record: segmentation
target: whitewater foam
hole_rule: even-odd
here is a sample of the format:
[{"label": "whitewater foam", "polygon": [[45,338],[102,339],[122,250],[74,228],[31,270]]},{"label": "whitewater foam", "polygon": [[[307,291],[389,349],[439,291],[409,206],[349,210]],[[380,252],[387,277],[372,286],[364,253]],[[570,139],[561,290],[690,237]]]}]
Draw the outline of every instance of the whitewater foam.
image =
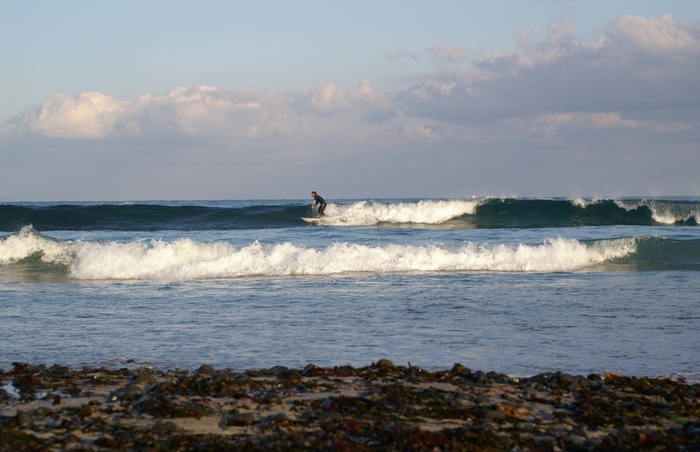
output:
[{"label": "whitewater foam", "polygon": [[261,276],[293,276],[356,273],[487,271],[502,272],[565,272],[578,270],[636,252],[637,241],[632,238],[596,241],[589,245],[574,239],[553,238],[537,245],[496,245],[468,243],[462,246],[447,247],[440,245],[399,245],[373,246],[345,243],[335,243],[325,248],[317,249],[289,243],[266,245],[256,242],[244,247],[236,247],[224,241],[206,243],[184,238],[169,242],[160,240],[121,242],[56,241],[36,233],[25,232],[0,240],[0,263],[8,265],[34,254],[40,254],[42,261],[67,266],[70,277],[87,280],[185,280]]},{"label": "whitewater foam", "polygon": [[591,205],[597,204],[604,200],[605,199],[599,198],[588,199],[579,197],[571,200],[570,201],[573,205],[584,209]]},{"label": "whitewater foam", "polygon": [[423,200],[416,202],[387,203],[372,201],[361,201],[349,205],[329,204],[326,213],[326,224],[340,226],[366,226],[387,223],[439,224],[464,215],[473,215],[481,201],[475,200]]},{"label": "whitewater foam", "polygon": [[56,240],[43,235],[33,230],[31,225],[22,228],[20,232],[0,240],[0,265],[7,265],[15,263],[34,255],[39,256],[43,262],[67,265],[71,263],[75,258],[75,248],[69,243]]},{"label": "whitewater foam", "polygon": [[628,211],[635,210],[642,207],[645,207],[651,210],[652,218],[656,223],[670,225],[687,222],[693,219],[697,221],[700,217],[700,211],[697,210],[697,203],[692,203],[676,202],[668,200],[638,199],[640,200],[614,200],[617,206]]}]

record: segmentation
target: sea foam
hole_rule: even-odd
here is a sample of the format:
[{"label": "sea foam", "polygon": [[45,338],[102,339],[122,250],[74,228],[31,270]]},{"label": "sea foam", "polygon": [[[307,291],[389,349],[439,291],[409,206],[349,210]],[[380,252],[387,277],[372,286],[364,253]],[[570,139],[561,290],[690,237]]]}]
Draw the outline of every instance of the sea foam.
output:
[{"label": "sea foam", "polygon": [[493,272],[562,272],[575,271],[634,253],[637,248],[637,240],[633,238],[596,241],[590,244],[567,238],[551,238],[540,244],[496,245],[469,243],[459,246],[446,247],[441,245],[399,245],[373,246],[345,243],[335,243],[325,248],[311,248],[287,242],[273,245],[254,242],[247,246],[237,247],[227,242],[199,242],[185,237],[169,242],[160,240],[117,242],[56,241],[36,233],[24,231],[0,241],[0,264],[9,265],[33,255],[40,255],[43,262],[66,266],[70,277],[85,280],[185,280],[263,276],[284,276],[327,275],[349,273],[438,272],[488,271]]},{"label": "sea foam", "polygon": [[666,200],[640,199],[638,200],[614,200],[617,206],[628,211],[635,210],[642,207],[648,208],[652,214],[652,218],[656,223],[669,225],[686,222],[700,219],[700,213],[697,208],[697,203],[693,202],[685,202],[679,201],[677,202]]},{"label": "sea foam", "polygon": [[353,203],[349,205],[329,204],[326,212],[327,216],[326,223],[332,225],[359,226],[366,226],[384,223],[440,224],[463,215],[474,215],[480,201],[472,200],[422,200],[417,202],[410,202],[388,203],[372,201],[362,201]]}]

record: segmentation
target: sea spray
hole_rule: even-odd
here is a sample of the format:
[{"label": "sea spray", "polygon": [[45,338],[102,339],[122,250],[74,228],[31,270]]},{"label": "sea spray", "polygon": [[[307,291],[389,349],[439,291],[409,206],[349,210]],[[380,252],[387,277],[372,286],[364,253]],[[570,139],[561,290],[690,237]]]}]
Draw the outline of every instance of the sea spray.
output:
[{"label": "sea spray", "polygon": [[403,223],[422,224],[439,224],[464,215],[473,215],[480,201],[450,200],[422,200],[417,202],[407,202],[391,203],[364,201],[353,203],[348,205],[336,204],[331,204],[327,212],[326,224],[335,225],[353,226],[374,225],[381,223],[388,223],[399,224]]},{"label": "sea spray", "polygon": [[125,243],[78,243],[75,261],[70,265],[70,276],[80,279],[114,279],[183,280],[243,277],[249,276],[324,275],[350,273],[434,272],[490,271],[497,272],[548,272],[575,271],[635,252],[636,242],[633,238],[601,241],[589,245],[573,239],[555,238],[538,245],[494,245],[469,243],[460,247],[387,245],[374,247],[347,243],[334,243],[327,248],[317,249],[287,243],[267,245],[256,242],[248,246],[237,248],[225,242],[205,243],[182,239],[170,243],[161,241]]},{"label": "sea spray", "polygon": [[31,226],[24,226],[19,233],[11,235],[0,240],[0,265],[8,265],[19,262],[33,256],[39,257],[42,262],[63,265],[67,265],[75,259],[75,247],[69,242],[63,242],[37,232],[33,230]]}]

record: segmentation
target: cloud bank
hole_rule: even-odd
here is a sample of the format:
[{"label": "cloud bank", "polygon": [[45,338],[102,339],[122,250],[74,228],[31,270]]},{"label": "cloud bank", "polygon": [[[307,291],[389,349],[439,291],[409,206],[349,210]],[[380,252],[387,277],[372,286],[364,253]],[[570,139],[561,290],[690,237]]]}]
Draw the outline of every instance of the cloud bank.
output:
[{"label": "cloud bank", "polygon": [[[75,96],[55,94],[40,106],[30,108],[2,124],[2,134],[34,134],[57,138],[107,139],[121,135],[162,134],[180,133],[184,135],[247,139],[260,139],[289,133],[309,116],[330,117],[343,115],[360,123],[374,124],[390,120],[405,121],[409,118],[442,123],[446,131],[454,126],[485,125],[507,127],[515,119],[530,122],[534,131],[546,125],[551,133],[561,124],[589,127],[651,128],[658,131],[684,131],[695,128],[700,98],[700,27],[697,23],[677,24],[669,14],[657,19],[634,16],[620,16],[606,26],[602,35],[589,42],[576,42],[572,22],[551,23],[546,41],[517,53],[486,55],[463,70],[434,74],[412,87],[392,93],[375,93],[367,79],[355,87],[338,86],[331,82],[323,86],[285,94],[273,99],[249,90],[227,91],[207,86],[179,87],[161,96],[145,95],[137,102],[119,100],[99,92],[88,92]],[[464,60],[469,55],[465,48],[438,44],[428,50],[437,58],[452,62]]]},{"label": "cloud bank", "polygon": [[313,158],[332,148],[335,156],[362,156],[369,152],[400,152],[414,156],[427,155],[453,167],[473,158],[510,157],[497,149],[510,149],[537,154],[556,147],[585,149],[578,156],[590,155],[591,149],[607,146],[611,155],[636,153],[657,143],[657,152],[666,142],[694,161],[698,159],[700,104],[700,22],[678,23],[669,14],[658,18],[621,15],[603,27],[601,35],[587,42],[577,41],[574,25],[568,21],[550,24],[548,37],[542,42],[533,42],[531,30],[523,29],[514,34],[522,49],[517,52],[485,55],[466,64],[469,53],[465,47],[440,44],[426,49],[438,60],[451,63],[461,62],[462,69],[443,66],[414,84],[391,92],[376,92],[368,79],[351,88],[330,83],[272,97],[265,93],[246,90],[231,91],[207,86],[178,87],[161,96],[145,95],[135,102],[116,99],[104,93],[87,92],[74,96],[56,93],[41,105],[29,107],[0,126],[0,141],[11,139],[15,146],[24,138],[39,137],[55,140],[89,140],[97,145],[118,140],[172,140],[180,136],[199,141],[196,147],[257,153],[264,149],[271,155]]}]

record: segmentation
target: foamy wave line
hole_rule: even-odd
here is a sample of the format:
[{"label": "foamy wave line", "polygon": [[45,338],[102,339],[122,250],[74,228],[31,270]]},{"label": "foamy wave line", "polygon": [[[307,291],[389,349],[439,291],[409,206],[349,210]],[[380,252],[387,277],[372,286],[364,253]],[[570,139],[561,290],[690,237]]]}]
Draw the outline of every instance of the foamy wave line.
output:
[{"label": "foamy wave line", "polygon": [[204,243],[185,238],[170,242],[159,241],[122,243],[118,242],[55,242],[36,234],[24,234],[25,244],[23,253],[10,238],[0,241],[0,263],[10,263],[40,252],[44,262],[66,265],[70,276],[77,279],[94,280],[104,279],[133,280],[185,280],[259,276],[324,275],[363,272],[371,273],[478,271],[511,272],[551,272],[574,271],[634,253],[638,242],[632,238],[601,241],[588,245],[573,239],[559,238],[550,239],[539,245],[505,245],[469,244],[451,249],[435,245],[417,246],[392,245],[372,247],[358,244],[336,243],[324,249],[307,248],[289,243],[266,245],[256,242],[246,247],[238,248],[226,242]]},{"label": "foamy wave line", "polygon": [[466,214],[474,215],[480,201],[452,200],[422,200],[417,202],[386,203],[382,202],[364,201],[354,203],[349,205],[329,204],[326,212],[327,218],[324,224],[354,226],[366,226],[381,223],[396,223],[439,224]]},{"label": "foamy wave line", "polygon": [[652,214],[652,218],[656,223],[672,225],[678,222],[685,222],[692,219],[699,220],[700,216],[697,208],[697,204],[685,203],[678,203],[666,200],[656,200],[643,199],[639,200],[615,200],[615,204],[619,207],[628,211],[635,210],[641,207],[646,207],[650,209]]},{"label": "foamy wave line", "polygon": [[27,258],[33,255],[38,255],[44,262],[64,265],[68,265],[74,261],[75,257],[75,248],[67,243],[52,239],[45,236],[34,231],[31,225],[23,227],[18,234],[8,236],[0,241],[0,265],[5,265],[12,264]]},{"label": "foamy wave line", "polygon": [[[656,223],[672,225],[681,222],[686,222],[692,219],[700,220],[700,210],[698,210],[696,203],[685,203],[666,200],[640,199],[611,199],[620,208],[629,212],[644,207],[650,208],[652,218]],[[569,200],[573,205],[585,209],[592,205],[608,200],[607,198],[595,198],[591,199],[579,198]]]}]

